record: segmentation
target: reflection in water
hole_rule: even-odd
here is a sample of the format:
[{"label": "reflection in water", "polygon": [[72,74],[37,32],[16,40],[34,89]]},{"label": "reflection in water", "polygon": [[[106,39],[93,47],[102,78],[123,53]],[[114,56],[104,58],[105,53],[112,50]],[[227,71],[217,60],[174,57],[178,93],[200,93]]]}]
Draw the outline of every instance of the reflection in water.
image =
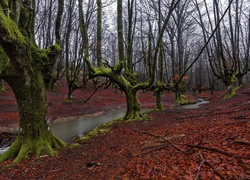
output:
[{"label": "reflection in water", "polygon": [[77,120],[68,121],[60,123],[52,124],[51,126],[53,134],[57,137],[66,142],[68,142],[75,136],[79,136],[91,130],[96,127],[101,125],[105,123],[121,117],[126,113],[126,110],[122,109],[124,110],[120,110],[110,111],[105,114],[105,115],[94,117],[88,117],[76,119]]}]

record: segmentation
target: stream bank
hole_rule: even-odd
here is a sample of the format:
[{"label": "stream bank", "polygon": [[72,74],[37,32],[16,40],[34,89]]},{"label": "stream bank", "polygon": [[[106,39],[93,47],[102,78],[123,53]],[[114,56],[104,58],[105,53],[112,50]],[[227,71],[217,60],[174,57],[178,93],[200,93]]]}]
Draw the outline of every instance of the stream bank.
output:
[{"label": "stream bank", "polygon": [[198,98],[198,102],[197,102],[193,104],[189,104],[181,106],[181,108],[186,109],[196,109],[200,108],[200,105],[206,104],[210,103],[210,101],[202,99],[203,98]]},{"label": "stream bank", "polygon": [[[59,118],[53,121],[51,125],[52,130],[53,134],[59,138],[67,143],[69,143],[72,138],[76,137],[80,137],[85,133],[90,131],[96,127],[121,117],[126,113],[126,109],[120,109],[118,110],[102,111],[92,114],[88,114],[82,117],[76,117],[78,116],[71,117]],[[206,101],[200,98],[198,98],[199,102],[192,104],[181,106],[181,108],[186,109],[196,109],[200,107],[200,105],[209,103],[209,101]],[[7,138],[0,142],[2,142],[0,146],[0,154],[4,153],[8,148],[8,146],[12,143],[13,139],[11,139]],[[142,112],[145,112],[151,110],[149,109],[143,109]],[[15,129],[19,129],[16,127],[19,125],[14,125]]]}]

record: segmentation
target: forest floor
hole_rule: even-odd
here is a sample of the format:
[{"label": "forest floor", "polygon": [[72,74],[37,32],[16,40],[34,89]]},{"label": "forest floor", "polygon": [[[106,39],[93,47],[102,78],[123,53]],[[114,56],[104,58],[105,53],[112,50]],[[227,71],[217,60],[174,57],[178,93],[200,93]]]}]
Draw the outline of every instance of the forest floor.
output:
[{"label": "forest floor", "polygon": [[[245,180],[250,178],[250,86],[245,86],[237,90],[236,96],[230,99],[223,100],[224,92],[217,92],[211,97],[208,92],[199,95],[210,100],[209,104],[202,105],[199,109],[183,109],[175,103],[173,93],[164,92],[163,99],[165,110],[161,111],[153,111],[148,114],[152,119],[148,121],[120,122],[112,124],[109,131],[86,141],[79,146],[73,149],[66,148],[59,151],[58,155],[54,157],[45,156],[39,157],[32,156],[15,166],[6,167],[12,160],[6,161],[0,165],[0,180],[19,179],[86,179],[90,180],[109,179],[188,179],[240,179]],[[122,109],[126,107],[124,94],[118,93],[111,87],[107,89],[100,88],[87,103],[84,102],[93,91],[90,86],[86,91],[78,90],[74,93],[75,103],[65,103],[66,89],[63,82],[53,90],[49,92],[49,114],[52,122],[59,122],[84,116],[99,115],[113,109]],[[17,129],[18,118],[16,102],[12,93],[8,91],[0,93],[0,116],[1,132],[6,131],[11,132]],[[139,92],[139,98],[143,108],[154,108],[156,103],[152,92]],[[198,97],[189,95],[188,97],[194,98]]]}]

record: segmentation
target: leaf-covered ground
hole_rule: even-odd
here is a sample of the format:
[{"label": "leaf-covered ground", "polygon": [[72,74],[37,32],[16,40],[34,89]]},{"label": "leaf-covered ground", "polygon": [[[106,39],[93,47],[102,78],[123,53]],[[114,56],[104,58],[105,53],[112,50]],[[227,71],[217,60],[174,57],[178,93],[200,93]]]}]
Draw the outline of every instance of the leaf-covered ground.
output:
[{"label": "leaf-covered ground", "polygon": [[[163,102],[167,110],[148,113],[152,117],[152,121],[138,121],[127,123],[121,122],[113,124],[110,131],[88,140],[76,148],[60,150],[58,155],[54,157],[43,156],[38,158],[33,156],[19,164],[12,167],[6,168],[6,164],[10,163],[10,161],[1,164],[0,179],[94,179],[178,179],[250,179],[250,87],[246,86],[238,90],[237,94],[234,98],[227,100],[222,100],[224,93],[216,93],[209,104],[204,105],[198,109],[193,110],[183,109],[177,106],[173,101],[174,97],[173,93],[164,92]],[[83,91],[76,93],[75,97],[78,102],[70,104],[62,103],[62,99],[67,96],[60,91],[55,91],[50,93],[50,116],[54,119],[63,117],[80,116],[119,107],[124,108],[125,99],[123,94],[114,94],[114,89],[111,88],[107,91],[100,91],[86,104],[80,100],[86,98]],[[152,92],[142,93],[141,91],[140,96],[143,108],[154,108],[154,98]],[[207,93],[202,95],[207,97]],[[4,118],[1,113],[0,118]]]}]

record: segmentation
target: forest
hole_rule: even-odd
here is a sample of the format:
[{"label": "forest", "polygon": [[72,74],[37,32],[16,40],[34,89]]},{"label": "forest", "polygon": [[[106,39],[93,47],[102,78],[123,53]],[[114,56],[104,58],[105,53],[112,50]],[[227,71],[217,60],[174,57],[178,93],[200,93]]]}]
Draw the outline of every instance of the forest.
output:
[{"label": "forest", "polygon": [[[246,0],[72,0],[0,0],[0,112],[1,125],[18,123],[16,134],[7,151],[0,155],[0,177],[7,179],[31,179],[35,178],[48,179],[56,178],[79,179],[249,179],[250,175],[249,90],[248,76],[250,56],[250,3]],[[55,135],[52,130],[53,123],[60,123],[62,118],[71,119],[101,112],[105,113],[118,108],[125,109],[124,115],[120,118],[98,127],[80,137],[74,138],[69,144]],[[198,109],[186,110],[181,106],[209,99],[209,104],[200,105]],[[11,110],[13,116],[5,115]],[[149,113],[144,113],[144,109],[150,109]]]}]

